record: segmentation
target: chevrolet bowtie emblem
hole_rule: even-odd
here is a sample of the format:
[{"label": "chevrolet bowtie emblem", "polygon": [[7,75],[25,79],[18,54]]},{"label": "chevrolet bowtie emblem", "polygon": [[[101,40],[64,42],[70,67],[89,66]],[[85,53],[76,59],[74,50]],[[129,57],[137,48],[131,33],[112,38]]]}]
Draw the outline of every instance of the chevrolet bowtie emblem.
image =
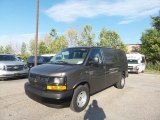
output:
[{"label": "chevrolet bowtie emblem", "polygon": [[14,66],[14,69],[18,69],[18,67],[16,66]]}]

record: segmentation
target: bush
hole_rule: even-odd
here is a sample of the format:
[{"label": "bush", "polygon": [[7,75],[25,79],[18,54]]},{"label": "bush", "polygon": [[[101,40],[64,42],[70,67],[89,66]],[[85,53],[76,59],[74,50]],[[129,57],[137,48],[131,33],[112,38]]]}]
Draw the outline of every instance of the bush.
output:
[{"label": "bush", "polygon": [[154,64],[149,62],[150,63],[147,63],[146,69],[149,70],[160,71],[160,63],[158,63]]}]

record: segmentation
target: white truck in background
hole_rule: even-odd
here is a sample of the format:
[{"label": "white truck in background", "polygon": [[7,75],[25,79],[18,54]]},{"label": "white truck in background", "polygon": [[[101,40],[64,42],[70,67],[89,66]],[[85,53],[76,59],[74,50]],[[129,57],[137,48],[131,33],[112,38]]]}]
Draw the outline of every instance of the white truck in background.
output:
[{"label": "white truck in background", "polygon": [[146,67],[146,62],[145,55],[138,53],[129,53],[131,54],[126,54],[128,62],[128,72],[136,72],[137,74],[143,72],[144,72],[144,71]]}]

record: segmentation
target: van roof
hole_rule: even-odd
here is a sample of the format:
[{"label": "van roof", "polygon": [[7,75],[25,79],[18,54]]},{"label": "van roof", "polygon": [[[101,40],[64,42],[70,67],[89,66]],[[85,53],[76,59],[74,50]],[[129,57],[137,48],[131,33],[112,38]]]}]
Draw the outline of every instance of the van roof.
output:
[{"label": "van roof", "polygon": [[[110,49],[114,49],[116,48],[112,48],[102,47],[90,46],[79,46],[75,47],[68,47],[71,48],[101,48]],[[115,50],[120,50],[118,49],[117,49]]]}]

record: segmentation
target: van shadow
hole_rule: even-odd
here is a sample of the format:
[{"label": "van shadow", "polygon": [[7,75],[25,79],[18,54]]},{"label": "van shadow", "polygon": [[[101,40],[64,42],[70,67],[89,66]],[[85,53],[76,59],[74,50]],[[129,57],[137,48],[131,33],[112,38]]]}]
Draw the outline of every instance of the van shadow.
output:
[{"label": "van shadow", "polygon": [[106,116],[102,108],[98,106],[97,100],[93,100],[91,104],[89,106],[88,110],[87,110],[85,115],[84,116],[84,120],[106,120]]}]

